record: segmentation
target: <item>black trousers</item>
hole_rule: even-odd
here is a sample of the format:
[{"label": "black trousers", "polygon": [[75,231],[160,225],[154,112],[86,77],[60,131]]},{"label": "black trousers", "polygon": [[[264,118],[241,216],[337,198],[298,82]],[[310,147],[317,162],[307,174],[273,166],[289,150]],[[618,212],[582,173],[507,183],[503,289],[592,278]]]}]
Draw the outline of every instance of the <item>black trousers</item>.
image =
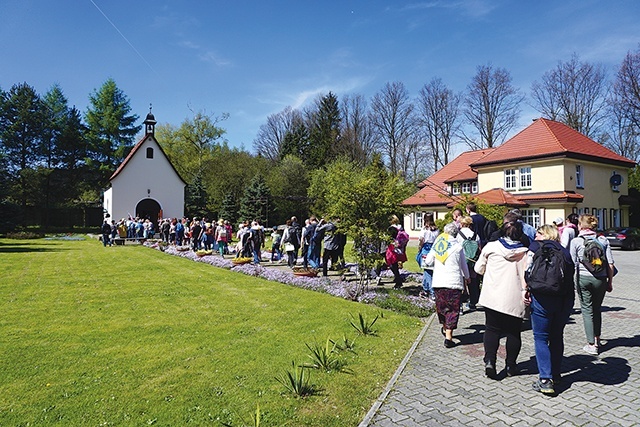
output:
[{"label": "black trousers", "polygon": [[328,275],[327,271],[328,267],[328,260],[331,259],[331,262],[332,268],[336,266],[337,260],[337,251],[335,250],[329,250],[325,249],[323,253],[322,262],[323,276],[327,276]]},{"label": "black trousers", "polygon": [[506,336],[506,362],[507,366],[515,366],[521,347],[521,339],[522,319],[517,317],[502,313],[485,307],[485,316],[484,349],[485,351],[484,362],[491,362],[495,365],[500,339],[503,335]]}]

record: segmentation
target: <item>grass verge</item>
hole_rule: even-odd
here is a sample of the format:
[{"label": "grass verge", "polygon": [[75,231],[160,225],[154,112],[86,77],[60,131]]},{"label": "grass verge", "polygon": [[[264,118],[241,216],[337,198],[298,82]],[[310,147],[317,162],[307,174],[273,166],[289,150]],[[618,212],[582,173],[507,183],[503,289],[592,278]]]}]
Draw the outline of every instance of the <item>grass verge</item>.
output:
[{"label": "grass verge", "polygon": [[[0,357],[0,425],[205,425],[240,424],[240,419],[250,419],[258,404],[262,426],[355,426],[381,391],[420,330],[422,321],[405,315],[215,268],[137,246],[104,248],[95,241],[0,240],[0,278]],[[346,337],[355,339],[354,351],[339,355],[351,373],[312,371],[310,381],[317,393],[304,398],[295,398],[275,379],[291,368],[291,361],[301,365],[309,358],[307,344]],[[369,318],[384,314],[375,324],[378,336],[356,336],[349,320],[360,313]]]}]

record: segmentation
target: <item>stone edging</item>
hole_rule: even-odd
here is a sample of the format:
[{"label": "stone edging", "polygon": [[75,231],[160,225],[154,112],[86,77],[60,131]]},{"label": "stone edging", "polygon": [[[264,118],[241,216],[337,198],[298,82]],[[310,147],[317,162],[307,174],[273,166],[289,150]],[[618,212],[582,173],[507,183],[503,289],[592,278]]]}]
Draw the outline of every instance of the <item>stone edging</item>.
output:
[{"label": "stone edging", "polygon": [[420,343],[436,316],[435,311],[430,317],[407,353],[392,377],[382,392],[373,404],[372,406],[361,422],[357,427],[368,427],[369,423],[370,423],[380,407],[387,397],[401,374],[404,370],[411,357]]}]

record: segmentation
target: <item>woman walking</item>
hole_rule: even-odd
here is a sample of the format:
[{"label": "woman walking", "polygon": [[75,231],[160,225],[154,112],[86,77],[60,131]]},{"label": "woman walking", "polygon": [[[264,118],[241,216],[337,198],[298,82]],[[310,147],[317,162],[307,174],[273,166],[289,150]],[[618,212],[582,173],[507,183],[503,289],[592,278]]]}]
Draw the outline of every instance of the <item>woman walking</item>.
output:
[{"label": "woman walking", "polygon": [[432,298],[433,289],[432,288],[432,282],[433,270],[427,267],[428,264],[424,265],[422,261],[429,252],[434,242],[439,235],[439,231],[435,223],[434,218],[432,213],[425,213],[423,219],[423,227],[419,239],[419,249],[417,259],[418,264],[423,270],[423,278],[422,285],[423,289],[420,293],[420,296],[424,298]]},{"label": "woman walking", "polygon": [[508,376],[517,375],[517,359],[521,346],[521,336],[522,320],[525,314],[526,288],[524,277],[527,261],[526,254],[528,250],[520,241],[523,234],[521,222],[508,221],[503,224],[500,233],[501,237],[496,241],[487,243],[484,247],[475,266],[476,273],[484,275],[482,291],[478,303],[485,308],[484,357],[485,373],[489,378],[497,379],[496,361],[501,335],[506,335],[506,372]]},{"label": "woman walking", "polygon": [[[570,253],[576,267],[576,287],[580,303],[587,343],[583,348],[586,353],[597,355],[602,347],[600,341],[602,320],[601,308],[605,293],[612,291],[613,267],[614,262],[610,246],[606,238],[597,236],[595,231],[598,226],[598,219],[591,215],[580,215],[578,222],[579,235],[570,242]],[[594,253],[598,254],[599,260],[594,259]]]},{"label": "woman walking", "polygon": [[531,318],[537,367],[539,372],[539,378],[533,385],[533,389],[547,395],[555,394],[554,386],[559,384],[561,376],[561,365],[564,349],[563,333],[574,305],[574,293],[573,280],[574,264],[568,250],[561,245],[558,230],[555,225],[543,225],[537,229],[536,238],[529,247],[529,265],[526,276],[530,298]]},{"label": "woman walking", "polygon": [[452,339],[453,330],[457,328],[460,312],[461,299],[463,291],[468,284],[470,276],[463,248],[456,238],[458,231],[457,226],[453,223],[449,223],[444,228],[444,232],[434,242],[426,258],[426,264],[434,266],[433,273],[433,287],[436,309],[439,321],[442,326],[441,331],[445,337],[444,346],[449,349],[455,345]]}]

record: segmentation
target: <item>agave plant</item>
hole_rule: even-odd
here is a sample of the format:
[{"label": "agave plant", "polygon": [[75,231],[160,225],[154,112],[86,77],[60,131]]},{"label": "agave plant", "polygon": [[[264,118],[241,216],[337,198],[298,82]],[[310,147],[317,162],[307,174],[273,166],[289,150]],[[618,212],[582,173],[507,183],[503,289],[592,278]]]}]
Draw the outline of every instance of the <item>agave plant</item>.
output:
[{"label": "agave plant", "polygon": [[351,315],[352,320],[350,322],[351,326],[358,331],[359,334],[364,335],[377,335],[377,331],[373,329],[373,325],[375,324],[379,317],[377,314],[374,319],[370,321],[365,318],[362,313],[358,313],[358,319],[356,319]]},{"label": "agave plant", "polygon": [[311,395],[315,393],[314,386],[309,384],[310,376],[306,367],[302,366],[296,366],[295,362],[292,362],[292,371],[288,370],[283,374],[275,379],[282,384],[289,392],[299,397],[303,397]]},{"label": "agave plant", "polygon": [[304,343],[311,352],[308,356],[312,361],[312,363],[304,364],[304,367],[319,369],[328,372],[334,371],[339,372],[351,372],[345,368],[345,364],[338,356],[336,349],[336,344],[329,339],[328,338],[324,346],[317,343],[312,344]]},{"label": "agave plant", "polygon": [[352,340],[345,336],[344,334],[341,340],[333,341],[332,339],[331,342],[338,351],[346,351],[351,352],[355,354],[355,340]]}]

